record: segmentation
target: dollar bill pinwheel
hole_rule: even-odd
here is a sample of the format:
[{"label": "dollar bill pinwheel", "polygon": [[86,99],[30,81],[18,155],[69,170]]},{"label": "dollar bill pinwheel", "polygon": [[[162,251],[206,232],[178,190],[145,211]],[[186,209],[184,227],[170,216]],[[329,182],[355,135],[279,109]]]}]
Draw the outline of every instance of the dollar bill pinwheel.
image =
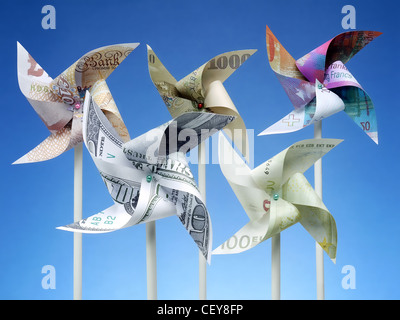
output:
[{"label": "dollar bill pinwheel", "polygon": [[359,51],[382,33],[371,31],[349,31],[338,35],[296,61],[285,49],[267,26],[266,33],[267,52],[270,65],[294,106],[295,110],[259,134],[262,135],[291,132],[299,130],[336,113],[344,110],[353,120],[374,142],[378,144],[378,135],[375,109],[371,99],[347,68],[345,64]]},{"label": "dollar bill pinwheel", "polygon": [[59,228],[68,231],[87,233],[101,233],[113,231],[138,224],[153,221],[173,215],[177,215],[207,260],[210,262],[212,238],[211,221],[208,212],[185,157],[186,152],[234,120],[234,116],[194,112],[186,113],[128,142],[124,142],[109,121],[100,110],[88,91],[85,99],[83,121],[83,138],[86,145],[114,202],[112,206],[87,218]]},{"label": "dollar bill pinwheel", "polygon": [[42,143],[13,163],[16,164],[44,161],[58,156],[82,142],[82,105],[86,90],[90,90],[95,97],[102,100],[101,107],[106,115],[118,131],[121,137],[127,141],[129,140],[129,135],[110,93],[105,80],[126,57],[137,47],[138,43],[119,44],[102,47],[89,52],[83,56],[53,80],[22,46],[18,42],[18,80],[20,89],[51,133]]},{"label": "dollar bill pinwheel", "polygon": [[244,122],[224,87],[223,82],[251,56],[257,50],[242,50],[229,52],[218,55],[201,66],[197,69],[178,81],[173,77],[161,62],[150,46],[147,46],[148,50],[148,56],[149,72],[152,80],[168,109],[172,117],[174,118],[186,112],[208,112],[235,116],[236,120],[224,128],[227,135],[231,138],[248,161],[249,159],[249,147],[248,138]]},{"label": "dollar bill pinwheel", "polygon": [[251,170],[233,148],[224,135],[220,133],[219,140],[219,156],[220,166],[223,173],[244,209],[250,220],[244,227],[212,252],[215,254],[228,254],[239,253],[249,249],[299,222],[319,244],[334,262],[336,257],[337,233],[335,220],[309,183],[303,174],[316,161],[340,143],[343,140],[331,139],[312,139],[299,141],[259,166]]}]

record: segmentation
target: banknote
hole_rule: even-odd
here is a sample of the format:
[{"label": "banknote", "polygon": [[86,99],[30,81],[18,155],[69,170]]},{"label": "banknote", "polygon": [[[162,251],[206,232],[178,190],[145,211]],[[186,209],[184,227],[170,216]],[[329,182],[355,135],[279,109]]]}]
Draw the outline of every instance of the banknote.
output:
[{"label": "banknote", "polygon": [[312,101],[305,106],[294,110],[286,116],[260,133],[259,135],[293,132],[313,124],[336,113],[345,109],[345,105],[342,99],[340,99],[338,95],[321,84],[317,80],[315,84],[315,89],[316,95]]},{"label": "banknote", "polygon": [[338,145],[342,141],[335,139],[310,139],[297,142],[257,167],[251,170],[230,144],[224,135],[220,133],[219,142],[219,158],[221,169],[250,220],[247,224],[213,251],[213,254],[224,254],[239,253],[250,249],[295,224],[300,222],[310,234],[321,246],[333,261],[336,257],[337,233],[334,218],[308,182],[303,173],[319,159]]},{"label": "banknote", "polygon": [[105,80],[138,45],[138,43],[131,44],[127,43],[107,46],[95,49],[89,52],[83,56],[63,72],[50,83],[50,88],[55,94],[59,96],[64,103],[71,106],[82,103],[86,90],[90,89],[95,83],[97,80],[101,79]]},{"label": "banknote", "polygon": [[303,107],[309,103],[314,97],[314,85],[311,84],[298,69],[296,65],[296,61],[283,46],[272,32],[268,26],[266,26],[266,40],[268,59],[271,68],[274,72],[293,105],[295,109]]},{"label": "banknote", "polygon": [[199,249],[205,257],[208,257],[212,247],[212,234],[211,221],[206,206],[199,196],[192,193],[170,188],[164,186],[162,188],[164,192],[163,195],[176,206],[176,213],[181,222],[197,245]]},{"label": "banknote", "polygon": [[348,62],[352,57],[377,37],[382,34],[381,32],[371,31],[349,31],[338,35],[300,58],[296,61],[296,65],[301,73],[311,82],[313,82],[317,79],[321,82],[323,82],[326,69],[336,61],[340,61],[344,64]]},{"label": "banknote", "polygon": [[72,111],[67,109],[60,97],[52,92],[51,87],[51,83],[53,80],[37,62],[32,57],[24,47],[18,42],[17,45],[17,59],[18,81],[20,89],[23,94],[28,100],[34,109],[50,131],[55,132],[63,128],[72,118]]},{"label": "banknote", "polygon": [[249,59],[257,50],[241,50],[228,52],[218,55],[205,63],[178,81],[173,77],[163,64],[150,46],[147,46],[148,52],[148,62],[150,75],[153,82],[169,111],[172,117],[175,118],[185,113],[194,111],[214,113],[226,115],[231,115],[236,117],[235,121],[226,126],[225,131],[245,157],[249,162],[249,145],[247,132],[244,122],[226,90],[223,84],[229,76]]},{"label": "banknote", "polygon": [[107,85],[105,80],[120,63],[137,47],[138,43],[106,46],[92,51],[83,56],[53,80],[46,72],[32,57],[21,44],[17,42],[18,56],[18,81],[21,91],[50,131],[50,136],[29,152],[17,160],[14,164],[43,161],[51,159],[67,151],[83,141],[82,134],[82,110],[83,100],[86,90],[90,90],[96,101],[104,111],[111,122],[117,129],[124,141],[129,141],[129,135]]},{"label": "banknote", "polygon": [[[295,110],[274,124],[263,131],[259,135],[291,132],[296,131],[341,111],[345,111],[353,120],[374,142],[378,144],[378,133],[375,109],[371,99],[345,65],[356,53],[382,33],[370,31],[354,31],[346,32],[335,37],[296,61],[283,47],[267,26],[267,49],[270,66],[278,78],[292,103]],[[322,95],[322,91],[329,94]]]},{"label": "banknote", "polygon": [[115,205],[105,210],[80,221],[59,228],[61,229],[76,232],[98,233],[114,231],[123,228],[164,218],[173,215],[177,216],[207,260],[210,261],[212,242],[211,220],[208,212],[186,159],[185,154],[209,136],[220,130],[234,120],[233,116],[196,112],[186,113],[125,143],[115,128],[100,109],[89,92],[85,98],[82,133],[85,144],[95,163]]},{"label": "banknote", "polygon": [[112,125],[116,130],[123,141],[126,142],[130,140],[129,132],[124,122],[115,102],[113,97],[105,80],[103,79],[99,79],[90,87],[90,92],[94,100],[100,108]]},{"label": "banknote", "polygon": [[340,97],[344,105],[344,110],[363,131],[376,143],[378,143],[378,132],[376,116],[374,105],[371,99],[355,78],[341,61],[334,61],[328,68],[325,74],[324,85],[338,96]]}]

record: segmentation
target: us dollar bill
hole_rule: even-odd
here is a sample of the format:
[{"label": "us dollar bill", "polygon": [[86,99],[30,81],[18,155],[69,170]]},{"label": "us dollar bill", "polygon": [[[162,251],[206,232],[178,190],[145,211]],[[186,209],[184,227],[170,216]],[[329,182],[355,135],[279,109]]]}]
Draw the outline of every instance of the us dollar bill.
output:
[{"label": "us dollar bill", "polygon": [[205,256],[208,261],[211,253],[212,234],[211,223],[208,211],[203,201],[199,197],[192,193],[166,187],[162,187],[160,194],[162,193],[164,197],[174,204],[176,208],[176,213],[181,222],[197,245],[204,256]]},{"label": "us dollar bill", "polygon": [[[207,260],[210,261],[212,240],[211,223],[210,217],[185,156],[186,152],[233,120],[233,116],[205,113],[185,114],[157,128],[160,130],[150,130],[150,138],[143,135],[128,142],[124,143],[105,115],[101,111],[89,94],[85,104],[83,123],[83,135],[85,143],[115,204],[111,207],[87,218],[61,228],[66,230],[91,233],[112,231],[142,223],[156,220],[173,215],[177,216]],[[152,152],[148,151],[153,148]]]}]

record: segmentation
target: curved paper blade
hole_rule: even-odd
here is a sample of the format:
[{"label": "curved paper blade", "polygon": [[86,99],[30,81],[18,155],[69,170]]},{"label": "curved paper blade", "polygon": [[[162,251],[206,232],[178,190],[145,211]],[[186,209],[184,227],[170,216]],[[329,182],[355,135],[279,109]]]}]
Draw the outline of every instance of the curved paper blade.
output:
[{"label": "curved paper blade", "polygon": [[356,87],[343,87],[331,89],[343,100],[345,106],[344,110],[363,131],[378,145],[378,131],[377,124],[376,113],[374,105],[372,101],[365,91],[361,89]]},{"label": "curved paper blade", "polygon": [[89,52],[79,59],[76,63],[74,72],[75,76],[76,86],[82,88],[79,90],[84,90],[91,87],[94,83],[100,79],[106,80],[109,75],[120,65],[139,44],[140,43],[124,43],[120,44],[111,45],[98,48]]},{"label": "curved paper blade", "polygon": [[382,34],[382,32],[372,31],[348,31],[350,32],[345,32],[338,35],[331,40],[326,56],[325,69],[335,61],[339,60],[346,63],[357,53],[376,38]]},{"label": "curved paper blade", "polygon": [[268,57],[269,62],[271,67],[273,71],[284,76],[297,79],[306,81],[307,80],[303,75],[297,68],[295,59],[293,58],[283,46],[272,32],[268,26],[266,26],[266,41]]},{"label": "curved paper blade", "polygon": [[249,156],[250,158],[249,149],[249,144],[247,132],[246,127],[244,122],[220,80],[215,80],[209,84],[205,93],[205,98],[204,105],[206,109],[214,113],[228,115],[232,115],[236,117],[235,121],[227,125],[224,129],[225,132],[239,150],[244,156],[249,163]]},{"label": "curved paper blade", "polygon": [[60,130],[52,134],[36,147],[28,153],[13,163],[14,164],[21,164],[26,163],[39,162],[49,160],[54,158],[71,149],[83,141],[82,136],[82,111],[76,111],[70,124],[66,126]]},{"label": "curved paper blade", "polygon": [[268,58],[271,67],[291,101],[295,109],[303,107],[311,101],[315,96],[314,85],[309,82],[298,69],[296,65],[296,61],[294,59],[286,50],[267,26],[266,29],[266,39]]},{"label": "curved paper blade", "polygon": [[[254,54],[258,50],[254,49],[247,49],[245,50],[240,50],[228,52],[219,55],[208,61],[204,66],[202,70],[201,79],[202,85],[205,92],[210,83],[214,81],[219,81],[223,83],[228,78]],[[189,78],[195,74],[193,73],[187,76]],[[182,79],[183,83],[185,81]],[[179,83],[178,86],[179,89]]]},{"label": "curved paper blade", "polygon": [[82,131],[83,139],[87,148],[99,171],[108,174],[118,176],[124,176],[128,179],[134,180],[140,182],[145,174],[140,170],[132,170],[133,166],[131,162],[126,157],[122,149],[123,142],[110,122],[97,105],[88,91],[86,94],[84,106]]},{"label": "curved paper blade", "polygon": [[71,119],[73,115],[72,111],[60,100],[58,96],[53,93],[50,88],[50,84],[52,80],[44,70],[32,57],[18,41],[17,45],[18,67],[18,82],[21,91],[28,100],[36,112],[51,132],[55,133],[63,128]]},{"label": "curved paper blade", "polygon": [[125,44],[119,44],[102,47],[91,51],[83,56],[63,72],[51,82],[50,87],[54,94],[58,95],[65,104],[73,106],[81,103],[86,90],[90,88],[95,82],[101,79],[106,79],[119,65],[139,44],[137,43],[127,43]]},{"label": "curved paper blade", "polygon": [[262,215],[265,209],[266,204],[270,202],[270,196],[265,191],[258,188],[251,176],[251,171],[249,167],[233,148],[224,135],[220,132],[219,137],[219,162],[221,170],[248,216],[252,220],[258,220]]},{"label": "curved paper blade", "polygon": [[309,81],[314,83],[317,79],[321,82],[323,82],[326,68],[334,62],[339,60],[346,64],[352,57],[374,39],[381,34],[380,32],[370,31],[349,31],[338,35],[315,49],[296,61],[296,65],[300,71]]},{"label": "curved paper blade", "polygon": [[338,112],[342,111],[345,107],[343,102],[338,95],[326,88],[317,80],[315,86],[316,98],[305,107],[298,109],[296,109],[290,113],[285,117],[263,131],[258,135],[264,135],[282,133],[287,133],[297,131],[314,123],[330,116]]},{"label": "curved paper blade", "polygon": [[320,158],[339,144],[343,140],[333,139],[309,139],[307,140],[299,141],[264,163],[252,170],[250,174],[257,185],[271,194],[280,190],[283,184],[294,174],[298,172],[303,173],[315,163]]},{"label": "curved paper blade", "polygon": [[179,219],[197,245],[208,263],[211,261],[212,237],[212,231],[211,220],[207,209],[201,197],[197,197],[200,195],[196,189],[197,196],[191,192],[191,188],[186,185],[185,187],[186,191],[171,188],[164,186],[161,187],[164,193],[164,197],[169,201],[175,205],[177,215]]},{"label": "curved paper blade", "polygon": [[337,232],[335,220],[320,198],[308,182],[302,173],[298,173],[293,175],[283,187],[283,197],[297,207],[301,215],[300,223],[320,245],[332,260],[335,262],[337,245]]},{"label": "curved paper blade", "polygon": [[126,142],[130,140],[129,133],[125,125],[121,115],[112,96],[107,84],[105,80],[101,79],[94,83],[94,84],[90,90],[92,97],[96,103],[100,108],[115,129],[123,141]]},{"label": "curved paper blade", "polygon": [[149,45],[147,45],[148,63],[150,75],[151,78],[154,83],[164,82],[169,86],[174,87],[177,82],[177,80],[173,77],[160,60],[153,50]]},{"label": "curved paper blade", "polygon": [[55,158],[69,149],[71,138],[71,128],[66,127],[54,133],[53,133],[41,143],[36,147],[26,154],[14,162],[13,164],[18,164],[38,162],[49,160]]},{"label": "curved paper blade", "polygon": [[340,61],[335,61],[328,69],[325,78],[326,86],[343,99],[344,107],[343,105],[344,110],[363,131],[378,145],[378,136],[377,123],[374,105],[371,99],[354,77]]},{"label": "curved paper blade", "polygon": [[258,244],[264,241],[265,234],[267,234],[269,226],[269,215],[264,215],[259,219],[250,221],[230,238],[223,243],[211,252],[215,255],[220,254],[231,254],[240,253],[250,249],[254,247]]},{"label": "curved paper blade", "polygon": [[59,228],[58,229],[75,232],[86,233],[101,233],[114,231],[134,225],[156,220],[173,215],[176,210],[173,205],[156,194],[154,194],[155,182],[147,183],[145,179],[143,179],[141,184],[140,191],[136,195],[126,202],[115,203],[114,205],[103,211],[90,217]]},{"label": "curved paper blade", "polygon": [[336,61],[330,65],[325,72],[324,83],[327,89],[330,89],[343,86],[354,86],[362,89],[361,85],[357,81],[354,76],[350,73],[346,66],[340,61]]},{"label": "curved paper blade", "polygon": [[307,124],[311,124],[321,120],[327,118],[332,115],[341,111],[344,110],[345,106],[342,100],[339,96],[325,87],[316,79],[315,87],[316,85],[316,102],[315,111],[313,115],[312,114],[311,108],[307,108],[307,112],[311,119]]},{"label": "curved paper blade", "polygon": [[149,73],[153,83],[157,89],[168,109],[172,117],[175,118],[184,113],[189,112],[199,111],[197,103],[188,99],[184,98],[179,92],[175,86],[177,82],[173,76],[168,71],[154,52],[151,47],[147,45]]},{"label": "curved paper blade", "polygon": [[300,221],[300,214],[296,207],[290,203],[280,198],[277,200],[271,200],[269,210],[263,210],[263,215],[258,219],[252,220],[225,242],[213,251],[213,254],[230,254],[239,253],[250,249],[262,242],[281,232]]},{"label": "curved paper blade", "polygon": [[227,52],[219,55],[210,60],[177,82],[175,86],[182,95],[188,99],[196,101],[198,103],[203,103],[205,98],[205,92],[210,83],[217,80],[223,82],[238,68],[253,54],[257,51],[255,50],[242,50],[238,51]]},{"label": "curved paper blade", "polygon": [[128,214],[123,205],[117,203],[104,210],[85,219],[80,220],[68,225],[56,228],[58,229],[72,232],[85,233],[103,233],[118,230],[125,227],[128,222],[131,218],[131,215]]},{"label": "curved paper blade", "polygon": [[306,121],[306,107],[302,107],[297,109],[296,109],[291,112],[283,118],[272,125],[260,133],[257,136],[274,134],[287,133],[294,132],[300,130],[306,126],[307,126]]}]

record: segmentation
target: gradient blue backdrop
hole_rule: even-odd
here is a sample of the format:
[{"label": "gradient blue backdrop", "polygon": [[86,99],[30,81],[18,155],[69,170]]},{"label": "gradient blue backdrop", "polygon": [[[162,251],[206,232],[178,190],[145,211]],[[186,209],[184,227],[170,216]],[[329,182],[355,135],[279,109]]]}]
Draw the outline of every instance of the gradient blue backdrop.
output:
[{"label": "gradient blue backdrop", "polygon": [[[393,1],[268,1],[207,0],[203,1],[17,1],[3,1],[0,13],[1,49],[1,168],[0,299],[72,299],[72,234],[55,228],[73,221],[73,150],[48,162],[11,166],[13,162],[47,137],[48,131],[20,91],[17,82],[17,40],[23,45],[50,76],[55,77],[85,53],[95,48],[113,43],[136,42],[142,43],[107,80],[132,138],[171,119],[148,74],[146,44],[150,45],[172,74],[179,79],[221,52],[244,49],[259,49],[225,84],[248,129],[255,131],[254,165],[258,165],[295,142],[313,137],[313,127],[291,134],[257,137],[258,133],[291,111],[292,105],[268,64],[265,40],[265,28],[267,24],[295,59],[342,32],[342,7],[348,3],[356,6],[356,29],[382,31],[382,35],[354,57],[347,66],[371,97],[376,107],[380,142],[378,146],[361,131],[345,113],[336,114],[323,122],[323,137],[345,139],[343,143],[323,158],[323,198],[336,220],[338,231],[338,252],[336,265],[325,254],[325,286],[327,299],[399,299],[399,261],[400,223],[398,206],[399,190],[399,142],[398,111],[399,5]],[[108,234],[83,236],[83,299],[146,299],[145,226],[141,225]],[[157,222],[158,299],[198,299],[198,250],[177,218],[171,217]],[[213,256],[208,272],[208,299],[270,299],[270,240],[240,255]],[[315,244],[310,235],[298,224],[282,233],[282,299],[315,299]],[[207,204],[212,218],[215,248],[247,222],[247,217],[217,165],[207,166]],[[88,153],[84,148],[83,212],[84,218],[111,205],[112,201]],[[56,30],[43,30],[41,9],[46,3],[56,7]],[[44,290],[41,285],[44,265],[54,265],[56,272],[56,290]],[[356,269],[356,289],[343,290],[341,283],[344,275],[341,268],[350,264]],[[313,171],[309,170],[306,176],[313,182]]]}]

